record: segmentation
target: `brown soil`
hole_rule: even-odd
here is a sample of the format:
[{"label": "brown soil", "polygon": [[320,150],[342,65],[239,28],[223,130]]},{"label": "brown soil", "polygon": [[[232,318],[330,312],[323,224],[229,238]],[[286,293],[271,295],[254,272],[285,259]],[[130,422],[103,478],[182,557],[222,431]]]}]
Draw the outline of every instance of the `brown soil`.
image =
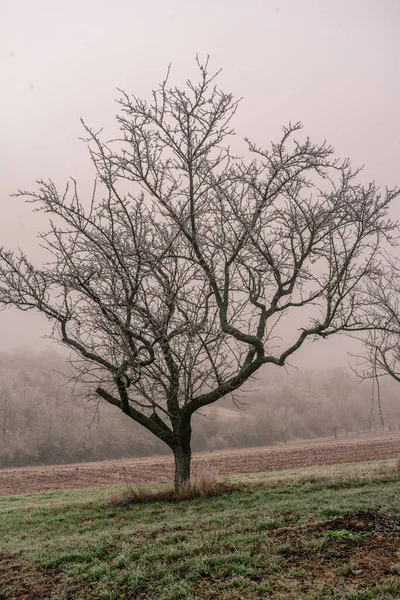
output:
[{"label": "brown soil", "polygon": [[[0,600],[28,600],[43,600],[51,597],[60,580],[58,572],[54,571],[50,572],[43,569],[34,563],[22,560],[18,557],[0,553],[0,584],[2,588],[0,591]],[[7,587],[3,588],[4,584]]]},{"label": "brown soil", "polygon": [[309,556],[296,555],[293,561],[288,561],[288,566],[304,570],[308,575],[305,579],[303,592],[313,589],[309,582],[325,584],[329,583],[336,587],[342,575],[347,581],[346,587],[348,591],[355,591],[371,586],[382,584],[389,579],[397,576],[396,568],[400,547],[400,539],[391,537],[377,537],[373,536],[358,540],[346,539],[328,540],[324,555],[322,551]]},{"label": "brown soil", "polygon": [[387,534],[400,536],[400,516],[396,515],[389,515],[378,511],[366,510],[360,510],[349,514],[326,522],[317,528],[321,530],[340,531],[345,531],[357,533],[373,533],[379,535],[383,535]]},{"label": "brown soil", "polygon": [[[303,571],[307,574],[302,591],[306,594],[312,587],[309,582],[324,584],[329,584],[333,587],[337,586],[340,579],[344,578],[346,590],[353,592],[371,586],[398,581],[398,571],[400,551],[400,516],[387,514],[376,511],[364,511],[360,510],[316,525],[305,527],[301,539],[297,530],[289,528],[276,533],[286,542],[284,557],[287,567]],[[308,535],[313,539],[316,532],[320,534],[335,533],[340,535],[326,537],[324,543],[317,548],[312,544],[307,543]],[[350,537],[341,536],[340,533],[350,533]]]},{"label": "brown soil", "polygon": [[[280,446],[193,454],[193,474],[210,473],[220,475],[274,471],[312,466],[318,466],[396,458],[400,456],[400,433],[392,433],[377,435],[364,435],[356,438],[291,444]],[[148,458],[52,466],[6,469],[0,470],[0,496],[61,490],[90,488],[116,485],[139,484],[171,480],[173,472],[173,464],[172,457],[152,457]]]}]

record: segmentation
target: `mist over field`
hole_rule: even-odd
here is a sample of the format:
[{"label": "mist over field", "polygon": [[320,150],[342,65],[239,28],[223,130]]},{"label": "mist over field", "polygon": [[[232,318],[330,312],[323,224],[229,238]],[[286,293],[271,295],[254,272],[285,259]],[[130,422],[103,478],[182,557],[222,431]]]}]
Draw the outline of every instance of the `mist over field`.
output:
[{"label": "mist over field", "polygon": [[[323,437],[343,439],[357,437],[357,433],[393,431],[400,427],[400,407],[395,383],[388,381],[381,385],[381,415],[375,392],[375,402],[371,400],[371,382],[361,383],[351,371],[341,368],[284,371],[276,368],[269,378],[257,378],[236,395],[236,404],[229,398],[224,398],[195,417],[193,447],[194,451],[208,451],[290,443]],[[45,465],[158,455],[168,453],[168,448],[143,428],[124,415],[117,409],[80,396],[60,371],[66,367],[61,355],[46,353],[25,353],[0,355],[0,468],[19,466]]]}]

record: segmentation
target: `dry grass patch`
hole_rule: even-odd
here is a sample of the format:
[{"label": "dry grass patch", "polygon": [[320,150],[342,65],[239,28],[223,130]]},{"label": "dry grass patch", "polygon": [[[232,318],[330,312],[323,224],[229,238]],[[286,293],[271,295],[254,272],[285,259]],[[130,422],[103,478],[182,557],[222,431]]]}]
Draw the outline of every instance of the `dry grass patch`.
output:
[{"label": "dry grass patch", "polygon": [[116,506],[127,506],[135,504],[145,504],[157,502],[175,502],[193,500],[199,498],[206,498],[229,494],[242,490],[244,486],[238,483],[234,483],[211,476],[207,475],[202,475],[192,479],[184,484],[179,490],[175,490],[172,485],[156,486],[130,486],[113,492],[108,502],[109,505]]}]

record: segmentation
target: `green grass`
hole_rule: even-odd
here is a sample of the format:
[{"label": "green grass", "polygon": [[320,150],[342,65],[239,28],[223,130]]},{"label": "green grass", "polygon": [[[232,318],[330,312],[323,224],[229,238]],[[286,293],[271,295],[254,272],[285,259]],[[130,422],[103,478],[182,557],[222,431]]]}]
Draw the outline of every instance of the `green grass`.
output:
[{"label": "green grass", "polygon": [[391,461],[235,477],[230,480],[247,484],[243,490],[218,497],[174,503],[159,502],[125,507],[110,504],[111,490],[101,489],[0,498],[0,599],[47,598],[64,600],[113,599],[240,599],[273,598],[277,600],[322,600],[326,598],[356,600],[400,598],[400,536],[361,535],[321,523],[360,509],[379,509],[388,513],[400,513],[400,479]]}]

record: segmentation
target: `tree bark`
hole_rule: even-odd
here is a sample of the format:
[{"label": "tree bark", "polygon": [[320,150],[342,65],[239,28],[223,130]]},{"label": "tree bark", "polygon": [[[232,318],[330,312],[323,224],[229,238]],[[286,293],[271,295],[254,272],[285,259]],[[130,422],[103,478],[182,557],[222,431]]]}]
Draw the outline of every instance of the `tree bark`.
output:
[{"label": "tree bark", "polygon": [[191,462],[191,426],[190,422],[180,422],[179,432],[177,436],[176,443],[172,449],[173,449],[175,464],[175,470],[174,485],[175,491],[178,491],[184,484],[190,480]]},{"label": "tree bark", "polygon": [[179,446],[174,449],[175,469],[174,485],[175,491],[178,491],[184,484],[190,480],[191,462],[191,451],[190,447],[185,447]]}]

